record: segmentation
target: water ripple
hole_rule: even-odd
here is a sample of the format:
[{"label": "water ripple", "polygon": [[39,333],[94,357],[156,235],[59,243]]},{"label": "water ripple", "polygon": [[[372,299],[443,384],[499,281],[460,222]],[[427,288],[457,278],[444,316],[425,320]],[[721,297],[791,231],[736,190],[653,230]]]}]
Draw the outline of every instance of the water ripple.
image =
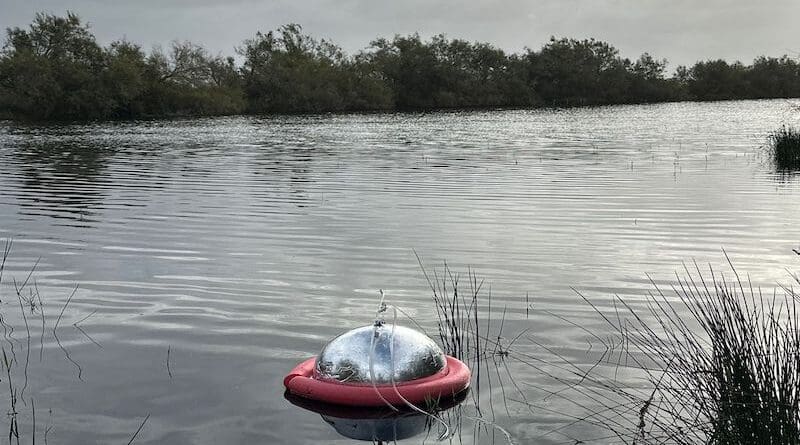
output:
[{"label": "water ripple", "polygon": [[[529,327],[526,292],[537,306],[599,328],[570,287],[601,298],[617,294],[639,297],[650,289],[647,273],[666,284],[685,260],[723,265],[722,248],[758,285],[774,286],[798,260],[791,250],[800,244],[798,180],[771,171],[760,149],[766,134],[782,124],[788,104],[781,100],[700,104],[670,104],[557,110],[218,118],[47,126],[0,124],[0,237],[13,237],[16,245],[6,272],[22,279],[39,257],[36,276],[49,316],[56,314],[76,283],[80,288],[64,315],[62,341],[87,373],[83,389],[75,393],[71,365],[59,363],[32,382],[48,394],[41,402],[64,414],[58,420],[63,439],[120,437],[145,413],[152,412],[152,437],[189,443],[250,442],[316,443],[335,439],[332,433],[285,406],[280,396],[282,374],[300,359],[316,353],[328,338],[344,329],[370,323],[379,288],[428,329],[436,320],[413,249],[431,266],[445,259],[455,268],[470,266],[491,282],[494,304],[507,309],[508,329]],[[538,338],[559,343],[579,361],[586,341],[551,318],[539,318],[534,326]],[[517,418],[512,431],[534,421],[538,427],[554,420],[545,413],[534,419]],[[176,379],[169,379],[164,368],[167,346],[173,355]],[[80,325],[103,349],[96,347],[70,325],[97,311]],[[286,436],[285,424],[298,424],[298,437]],[[520,367],[521,379],[537,380]]]}]

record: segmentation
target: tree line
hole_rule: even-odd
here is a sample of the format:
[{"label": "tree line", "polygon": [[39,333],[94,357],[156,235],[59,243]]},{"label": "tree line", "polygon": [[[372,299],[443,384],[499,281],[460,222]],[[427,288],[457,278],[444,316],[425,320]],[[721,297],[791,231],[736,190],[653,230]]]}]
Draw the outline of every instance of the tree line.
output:
[{"label": "tree line", "polygon": [[348,55],[336,44],[304,34],[300,25],[290,24],[265,33],[258,32],[236,49],[239,58],[214,55],[198,44],[175,41],[167,50],[157,47],[147,52],[140,45],[121,39],[104,47],[98,44],[88,25],[70,11],[64,17],[39,12],[27,29],[9,28],[0,55],[0,117],[36,120],[123,119],[191,115],[207,115],[458,108],[572,106],[677,101],[800,97],[800,62],[788,57],[759,57],[749,65],[718,60],[700,61],[690,67],[679,66],[670,77],[666,72],[667,61],[645,53],[634,61],[620,56],[618,50],[608,43],[592,39],[551,38],[541,49],[510,54],[489,44],[437,36],[425,41],[416,34],[377,39],[355,55]]}]

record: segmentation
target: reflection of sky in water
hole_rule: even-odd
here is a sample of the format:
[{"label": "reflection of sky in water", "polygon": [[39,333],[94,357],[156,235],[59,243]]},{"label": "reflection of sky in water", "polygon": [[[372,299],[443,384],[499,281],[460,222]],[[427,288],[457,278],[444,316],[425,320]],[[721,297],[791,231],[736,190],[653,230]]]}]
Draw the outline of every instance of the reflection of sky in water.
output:
[{"label": "reflection of sky in water", "polygon": [[[76,381],[73,369],[46,337],[43,363],[31,368],[29,377],[37,408],[54,408],[52,440],[67,443],[89,436],[99,442],[127,440],[147,412],[152,416],[137,442],[206,443],[233,442],[300,443],[341,440],[316,415],[299,412],[280,397],[282,375],[300,360],[314,354],[336,333],[371,321],[378,288],[433,333],[435,315],[412,248],[431,266],[446,258],[456,269],[470,264],[491,285],[495,319],[506,306],[505,332],[511,337],[526,328],[535,339],[578,361],[585,360],[585,334],[535,310],[548,310],[590,327],[603,328],[569,287],[580,289],[605,304],[613,293],[639,298],[649,287],[646,272],[665,284],[684,260],[723,266],[723,247],[739,269],[769,288],[798,263],[791,250],[800,244],[795,178],[773,173],[758,149],[767,133],[787,120],[787,101],[755,101],[560,110],[231,118],[41,127],[0,126],[0,237],[14,236],[15,244],[7,273],[20,276],[41,256],[36,276],[49,316],[55,316],[75,283],[81,286],[64,314],[62,341],[84,369],[84,384]],[[496,401],[493,406],[497,422],[521,437],[533,437],[559,419],[554,415]],[[512,360],[507,363],[529,400],[538,397],[543,378]],[[96,347],[70,325],[96,310],[81,326],[103,347]],[[174,378],[165,375],[165,353],[170,347]],[[535,309],[526,319],[526,292]],[[483,385],[484,396],[501,389]]]}]

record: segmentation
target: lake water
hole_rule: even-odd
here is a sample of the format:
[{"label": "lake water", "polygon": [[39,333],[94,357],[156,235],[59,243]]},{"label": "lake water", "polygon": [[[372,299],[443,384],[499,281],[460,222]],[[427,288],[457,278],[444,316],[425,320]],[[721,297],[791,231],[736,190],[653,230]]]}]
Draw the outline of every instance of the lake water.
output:
[{"label": "lake water", "polygon": [[[647,276],[667,284],[685,261],[725,268],[724,248],[737,269],[768,290],[787,280],[800,264],[792,249],[800,247],[800,187],[794,177],[774,172],[762,150],[768,132],[799,119],[790,100],[605,107],[559,110],[252,117],[39,126],[0,123],[0,239],[14,239],[4,273],[0,309],[6,324],[2,348],[16,359],[11,366],[20,438],[31,441],[34,399],[37,440],[63,444],[127,443],[147,415],[151,415],[133,443],[208,444],[258,443],[293,444],[350,443],[315,413],[296,407],[283,398],[282,377],[298,362],[317,353],[327,340],[344,330],[372,322],[380,291],[433,335],[437,317],[415,251],[430,272],[446,261],[453,271],[473,270],[491,288],[493,312],[481,312],[497,325],[504,316],[503,338],[520,336],[508,356],[495,357],[496,375],[485,373],[479,391],[482,417],[509,432],[517,443],[559,443],[599,433],[572,421],[564,411],[580,409],[543,397],[560,385],[515,358],[516,350],[549,360],[541,344],[578,364],[591,363],[586,334],[559,316],[599,333],[606,325],[576,294],[576,289],[606,309],[615,293],[636,303],[652,288]],[[476,420],[475,397],[467,398],[455,443],[506,443],[503,433]],[[12,279],[20,286],[38,260],[23,292],[24,321]],[[401,443],[435,443],[435,433],[418,435]],[[44,306],[25,300],[35,281]],[[12,403],[7,390],[0,397],[1,410]]]}]

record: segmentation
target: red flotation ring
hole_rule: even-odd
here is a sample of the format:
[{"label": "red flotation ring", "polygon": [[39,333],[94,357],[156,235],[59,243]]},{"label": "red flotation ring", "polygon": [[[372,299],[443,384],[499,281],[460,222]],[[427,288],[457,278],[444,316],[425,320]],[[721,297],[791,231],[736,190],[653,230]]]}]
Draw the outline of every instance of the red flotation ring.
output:
[{"label": "red flotation ring", "polygon": [[297,365],[284,379],[284,385],[290,393],[300,397],[340,405],[369,407],[374,406],[384,406],[387,402],[393,405],[401,406],[406,404],[397,393],[413,404],[420,404],[428,400],[446,399],[460,393],[469,387],[471,374],[469,369],[462,361],[446,355],[446,366],[439,372],[430,376],[406,382],[397,382],[394,386],[385,384],[381,385],[342,383],[314,378],[315,358],[310,358]]}]

